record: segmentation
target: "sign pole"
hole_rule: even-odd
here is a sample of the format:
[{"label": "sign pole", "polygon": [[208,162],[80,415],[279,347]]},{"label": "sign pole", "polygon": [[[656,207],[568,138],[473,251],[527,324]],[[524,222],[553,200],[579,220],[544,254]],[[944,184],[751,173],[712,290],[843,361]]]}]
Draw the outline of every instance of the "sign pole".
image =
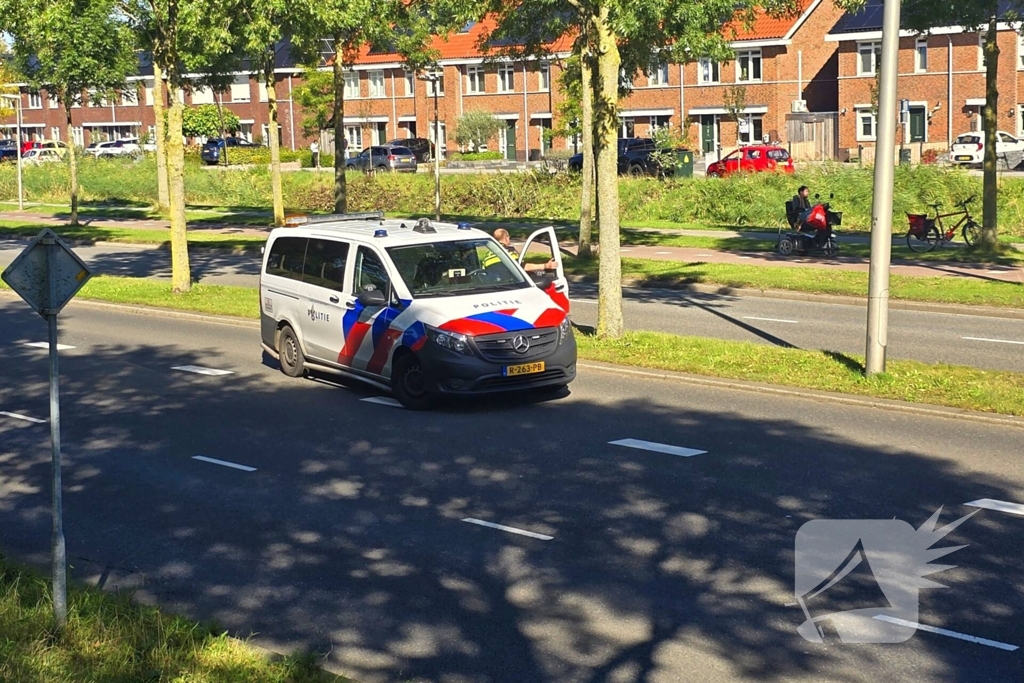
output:
[{"label": "sign pole", "polygon": [[66,550],[62,517],[62,480],[59,388],[59,359],[57,343],[58,333],[56,310],[52,306],[58,300],[57,285],[57,252],[60,248],[54,239],[43,239],[46,250],[50,306],[45,310],[49,331],[50,421],[52,454],[52,560],[53,610],[57,629],[62,630],[66,622],[67,610],[66,583]]}]

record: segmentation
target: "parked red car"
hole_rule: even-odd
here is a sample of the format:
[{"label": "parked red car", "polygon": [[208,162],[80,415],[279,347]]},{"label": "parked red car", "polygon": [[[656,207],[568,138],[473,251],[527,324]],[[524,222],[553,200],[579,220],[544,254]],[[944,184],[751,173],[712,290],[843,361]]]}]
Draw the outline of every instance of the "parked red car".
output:
[{"label": "parked red car", "polygon": [[709,165],[706,171],[707,177],[724,177],[732,173],[742,172],[780,171],[790,174],[794,172],[793,160],[786,149],[777,146],[761,145],[742,147],[730,153],[720,160]]}]

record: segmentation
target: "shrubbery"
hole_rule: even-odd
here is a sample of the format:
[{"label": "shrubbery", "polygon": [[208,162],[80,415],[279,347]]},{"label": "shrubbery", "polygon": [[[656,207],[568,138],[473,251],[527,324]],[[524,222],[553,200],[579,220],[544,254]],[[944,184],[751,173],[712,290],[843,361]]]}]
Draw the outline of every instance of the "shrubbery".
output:
[{"label": "shrubbery", "polygon": [[454,153],[449,157],[453,161],[487,161],[500,160],[504,158],[502,153],[498,151],[487,151],[483,152],[458,152]]}]

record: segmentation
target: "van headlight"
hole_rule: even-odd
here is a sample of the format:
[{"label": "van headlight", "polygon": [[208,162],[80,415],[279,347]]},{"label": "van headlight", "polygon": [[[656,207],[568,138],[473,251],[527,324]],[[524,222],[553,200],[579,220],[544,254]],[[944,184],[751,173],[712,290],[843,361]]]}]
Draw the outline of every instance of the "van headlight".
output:
[{"label": "van headlight", "polygon": [[566,341],[569,336],[571,332],[571,323],[567,315],[560,324],[559,327],[559,345]]},{"label": "van headlight", "polygon": [[473,355],[473,352],[469,344],[467,336],[463,334],[445,331],[429,326],[423,325],[429,339],[436,344],[451,351],[465,355]]}]

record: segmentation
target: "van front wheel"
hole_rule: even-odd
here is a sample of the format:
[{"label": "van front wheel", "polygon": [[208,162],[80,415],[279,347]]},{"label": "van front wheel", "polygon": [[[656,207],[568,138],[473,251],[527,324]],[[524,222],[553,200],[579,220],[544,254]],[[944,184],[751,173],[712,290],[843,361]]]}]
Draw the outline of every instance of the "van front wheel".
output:
[{"label": "van front wheel", "polygon": [[435,398],[429,391],[426,377],[419,361],[413,353],[405,353],[394,362],[391,379],[392,390],[396,399],[406,408],[412,410],[427,410],[433,406]]},{"label": "van front wheel", "polygon": [[287,376],[296,378],[304,376],[304,355],[294,331],[290,326],[286,325],[280,330],[278,345],[279,363],[281,371]]}]

